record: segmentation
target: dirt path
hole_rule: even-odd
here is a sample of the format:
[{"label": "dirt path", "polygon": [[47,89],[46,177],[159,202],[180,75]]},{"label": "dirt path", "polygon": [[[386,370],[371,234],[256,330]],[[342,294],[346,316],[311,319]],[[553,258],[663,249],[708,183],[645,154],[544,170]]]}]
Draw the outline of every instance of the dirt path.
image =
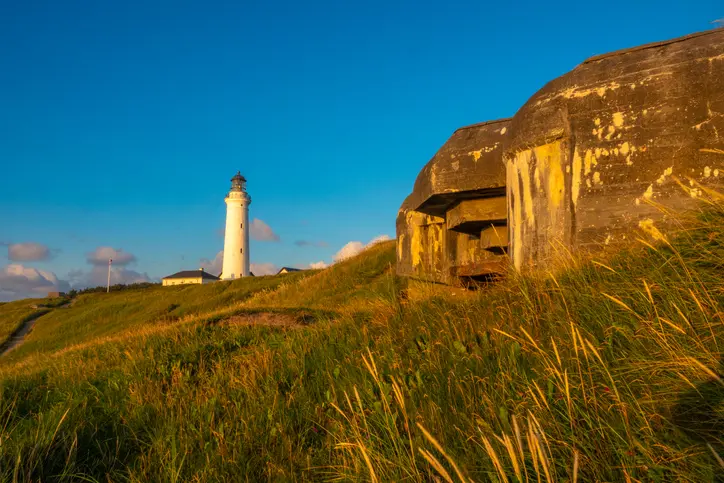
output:
[{"label": "dirt path", "polygon": [[51,311],[50,309],[48,310],[42,310],[33,314],[23,322],[21,326],[12,333],[5,342],[0,345],[0,358],[18,346],[23,343],[25,337],[31,330],[38,319]]},{"label": "dirt path", "polygon": [[51,312],[56,309],[61,309],[71,307],[74,303],[76,298],[56,307],[46,307],[42,305],[39,307],[44,307],[24,321],[21,326],[17,329],[8,337],[6,341],[0,344],[0,358],[23,343],[25,337],[32,329],[37,319]]}]

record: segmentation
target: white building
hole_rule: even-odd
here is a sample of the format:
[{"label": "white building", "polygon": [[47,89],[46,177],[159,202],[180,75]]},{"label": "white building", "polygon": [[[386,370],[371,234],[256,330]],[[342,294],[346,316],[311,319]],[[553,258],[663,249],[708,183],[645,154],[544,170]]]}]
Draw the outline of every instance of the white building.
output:
[{"label": "white building", "polygon": [[204,271],[202,267],[198,270],[191,270],[178,272],[163,278],[162,281],[162,286],[193,284],[206,284],[215,282],[219,280],[219,277],[217,277]]},{"label": "white building", "polygon": [[249,219],[248,212],[251,198],[246,191],[246,179],[238,173],[231,179],[232,187],[225,199],[227,207],[223,263],[221,280],[231,280],[250,276],[249,249]]}]

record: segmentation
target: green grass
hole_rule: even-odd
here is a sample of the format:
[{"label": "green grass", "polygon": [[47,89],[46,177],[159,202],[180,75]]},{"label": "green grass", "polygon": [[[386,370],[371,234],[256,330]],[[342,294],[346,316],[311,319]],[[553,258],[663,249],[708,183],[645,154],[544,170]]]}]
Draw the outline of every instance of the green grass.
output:
[{"label": "green grass", "polygon": [[0,345],[27,320],[37,314],[44,311],[43,308],[32,308],[35,306],[39,306],[49,301],[45,299],[26,299],[0,304]]},{"label": "green grass", "polygon": [[78,296],[71,307],[57,309],[44,316],[42,324],[37,324],[24,343],[8,356],[9,361],[24,359],[27,354],[47,353],[125,333],[152,329],[185,319],[189,319],[218,307],[229,307],[244,300],[252,295],[277,288],[282,282],[291,283],[307,276],[307,272],[297,272],[285,276],[257,277],[239,281],[212,284],[163,287],[159,285],[147,288],[106,293],[91,293]]},{"label": "green grass", "polygon": [[[55,310],[41,319],[26,343],[0,362],[0,481],[315,481],[327,479],[357,481],[709,481],[724,472],[716,458],[724,454],[723,308],[724,296],[724,209],[714,206],[672,243],[637,247],[606,260],[574,263],[558,275],[509,279],[490,289],[452,298],[443,287],[427,286],[416,292],[394,274],[394,244],[379,244],[353,259],[321,272],[242,280],[230,284],[87,295],[70,308]],[[307,312],[316,320],[308,326],[278,327],[246,326],[221,323],[230,315],[256,311]]]}]

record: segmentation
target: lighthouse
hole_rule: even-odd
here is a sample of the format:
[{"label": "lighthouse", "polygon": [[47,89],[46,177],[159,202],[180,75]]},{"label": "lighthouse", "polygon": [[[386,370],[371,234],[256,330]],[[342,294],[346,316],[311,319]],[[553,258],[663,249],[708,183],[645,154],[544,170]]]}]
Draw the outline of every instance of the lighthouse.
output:
[{"label": "lighthouse", "polygon": [[238,172],[231,180],[232,186],[225,200],[227,207],[222,276],[222,280],[231,280],[243,277],[249,276],[250,272],[249,253],[249,235],[248,212],[251,198],[246,191],[246,179]]}]

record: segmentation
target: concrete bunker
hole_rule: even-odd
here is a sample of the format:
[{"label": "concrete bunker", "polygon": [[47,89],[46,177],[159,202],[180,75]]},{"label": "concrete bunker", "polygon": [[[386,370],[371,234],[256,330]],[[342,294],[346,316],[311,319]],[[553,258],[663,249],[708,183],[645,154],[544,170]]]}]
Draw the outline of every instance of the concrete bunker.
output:
[{"label": "concrete bunker", "polygon": [[505,119],[477,124],[458,129],[454,133],[419,173],[412,192],[401,205],[396,221],[397,241],[397,274],[429,281],[451,284],[485,279],[503,272],[506,266],[507,240],[505,186],[505,167],[502,157],[504,140],[507,135],[509,120]]},{"label": "concrete bunker", "polygon": [[590,58],[570,72],[550,82],[533,96],[516,114],[511,121],[504,154],[507,170],[507,196],[511,260],[518,269],[555,262],[560,252],[600,250],[631,238],[637,226],[656,234],[670,226],[673,220],[657,204],[674,211],[693,207],[704,186],[721,189],[724,176],[724,28]]}]

